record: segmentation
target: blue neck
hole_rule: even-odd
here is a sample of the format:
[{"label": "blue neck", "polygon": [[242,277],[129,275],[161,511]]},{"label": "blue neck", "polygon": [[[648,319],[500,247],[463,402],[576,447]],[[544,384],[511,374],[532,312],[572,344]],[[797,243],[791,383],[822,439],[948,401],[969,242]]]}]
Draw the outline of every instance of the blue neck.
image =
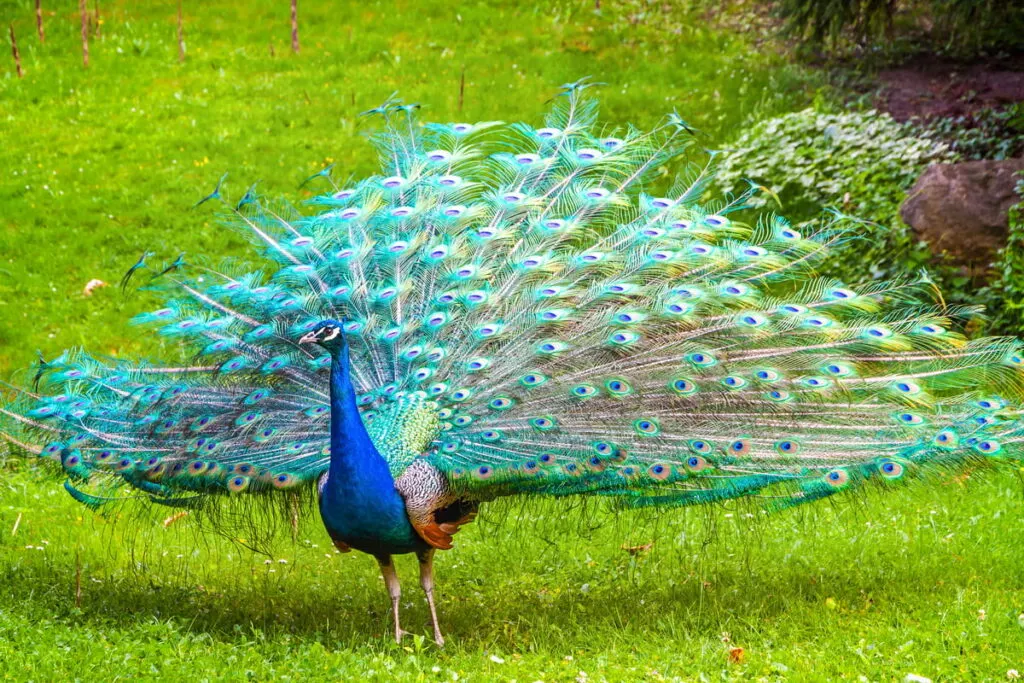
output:
[{"label": "blue neck", "polygon": [[348,347],[347,343],[333,355],[330,378],[331,417],[330,421],[331,439],[330,482],[336,486],[357,486],[386,481],[388,487],[393,487],[393,481],[386,462],[374,445],[361,418],[351,377]]},{"label": "blue neck", "polygon": [[397,490],[387,462],[375,447],[361,419],[351,377],[347,343],[333,355],[330,380],[331,416],[331,454],[328,478],[320,499],[320,511],[325,525],[332,538],[354,548],[382,557],[392,554],[419,551],[426,547],[409,522],[404,500]]}]

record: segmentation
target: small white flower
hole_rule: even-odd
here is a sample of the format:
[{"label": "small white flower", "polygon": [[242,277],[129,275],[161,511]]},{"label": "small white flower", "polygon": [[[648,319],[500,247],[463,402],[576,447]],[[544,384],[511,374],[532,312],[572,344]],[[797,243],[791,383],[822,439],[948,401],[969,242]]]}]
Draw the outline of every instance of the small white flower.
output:
[{"label": "small white flower", "polygon": [[504,664],[505,660],[502,658],[496,655],[492,654],[489,658],[490,660],[491,661],[497,664]]}]

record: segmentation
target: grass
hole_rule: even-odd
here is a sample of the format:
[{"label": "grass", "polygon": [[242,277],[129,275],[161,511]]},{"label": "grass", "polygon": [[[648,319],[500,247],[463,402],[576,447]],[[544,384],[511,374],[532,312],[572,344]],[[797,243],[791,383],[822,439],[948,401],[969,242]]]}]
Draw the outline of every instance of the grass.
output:
[{"label": "grass", "polygon": [[[159,521],[175,511],[120,522],[93,515],[70,500],[58,483],[36,472],[5,476],[0,507],[0,678],[15,680],[104,680],[139,677],[173,680],[368,679],[459,680],[902,680],[909,672],[948,681],[1005,679],[1008,669],[1024,669],[1024,589],[1020,584],[1021,544],[1009,541],[1024,534],[1019,482],[1010,475],[916,486],[887,496],[750,521],[740,509],[615,516],[597,508],[568,514],[548,504],[487,516],[461,533],[455,550],[439,554],[438,573],[442,620],[450,642],[442,652],[420,637],[398,646],[389,641],[388,603],[374,560],[362,554],[336,554],[314,516],[305,520],[298,544],[282,541],[271,558],[258,557],[216,536],[198,535],[189,516],[166,527]],[[426,635],[427,608],[415,583],[415,560],[400,557],[399,572],[405,577],[404,626]],[[632,556],[621,548],[653,542],[651,550]],[[81,566],[81,597],[76,605],[76,557]]]},{"label": "grass", "polygon": [[[0,83],[0,135],[11,142],[0,153],[0,369],[30,363],[37,348],[50,355],[74,344],[117,355],[169,354],[123,321],[145,306],[145,297],[125,298],[112,286],[84,298],[81,290],[92,277],[114,284],[145,249],[169,263],[181,250],[191,255],[246,255],[242,243],[218,226],[211,209],[188,211],[228,171],[228,197],[236,199],[257,179],[264,194],[299,201],[310,194],[295,190],[302,180],[333,161],[339,181],[373,171],[375,156],[362,134],[374,124],[357,116],[398,90],[406,100],[425,103],[424,116],[439,120],[539,120],[558,85],[588,74],[609,84],[602,94],[605,119],[648,125],[675,108],[718,144],[753,114],[804,106],[814,94],[816,79],[786,64],[781,56],[759,55],[740,37],[710,30],[699,16],[682,10],[638,16],[640,5],[607,2],[599,15],[582,3],[476,3],[462,8],[434,0],[411,2],[310,3],[302,8],[302,53],[294,56],[289,50],[288,3],[186,2],[187,61],[178,64],[173,3],[101,3],[101,36],[91,47],[91,67],[82,70],[78,18],[64,11],[47,19],[47,42],[40,46],[34,34],[32,1],[0,2],[4,16],[14,19],[27,76],[17,80],[10,59]],[[465,73],[464,108],[458,111],[462,69]]]},{"label": "grass", "polygon": [[[73,502],[53,478],[14,461],[0,473],[0,677],[13,680],[205,679],[210,680],[326,679],[707,680],[901,680],[910,672],[942,680],[1002,680],[1010,668],[1024,669],[1024,586],[1020,484],[1011,474],[911,488],[886,497],[749,521],[739,509],[614,516],[599,507],[566,515],[560,506],[492,512],[459,536],[457,549],[438,558],[442,618],[450,643],[443,652],[419,638],[398,646],[388,642],[387,602],[373,559],[334,553],[316,518],[305,519],[298,543],[280,542],[270,562],[218,537],[199,534],[191,517],[163,526],[173,510],[122,520],[95,516]],[[673,108],[720,145],[752,118],[807,106],[821,85],[817,76],[790,65],[785,57],[709,26],[703,8],[605,0],[599,13],[587,3],[300,3],[303,51],[290,54],[286,3],[186,2],[187,61],[177,63],[173,3],[103,3],[89,70],[80,67],[78,18],[67,3],[47,17],[47,42],[40,46],[33,33],[32,2],[0,0],[0,17],[15,24],[27,75],[19,81],[8,60],[0,88],[0,322],[0,369],[6,373],[73,344],[114,355],[173,356],[176,352],[124,323],[148,304],[145,295],[122,296],[114,285],[140,253],[245,256],[247,251],[204,210],[187,210],[227,170],[232,199],[258,178],[264,193],[301,200],[300,181],[333,161],[339,179],[373,170],[360,112],[398,90],[436,120],[538,120],[556,85],[588,74],[608,83],[602,95],[605,120],[648,124]],[[405,624],[423,634],[426,612],[407,557],[398,566],[406,579]],[[86,298],[81,290],[91,277],[113,284]],[[621,548],[653,542],[651,550],[632,556]],[[459,83],[465,69],[464,107],[459,112]]]}]

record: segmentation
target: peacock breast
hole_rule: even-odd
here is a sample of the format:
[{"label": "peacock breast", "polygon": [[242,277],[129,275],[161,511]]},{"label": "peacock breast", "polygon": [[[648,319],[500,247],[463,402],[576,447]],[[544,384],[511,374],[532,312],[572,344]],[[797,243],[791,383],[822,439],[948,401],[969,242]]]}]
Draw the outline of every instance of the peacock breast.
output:
[{"label": "peacock breast", "polygon": [[402,554],[420,551],[426,547],[410,522],[402,498],[392,485],[376,487],[365,483],[355,486],[344,486],[345,482],[333,482],[329,473],[324,473],[319,482],[319,507],[323,523],[332,540],[360,551],[376,555]]},{"label": "peacock breast", "polygon": [[397,479],[430,448],[431,443],[437,440],[442,431],[438,404],[421,392],[403,392],[386,402],[363,413],[362,417],[372,442],[386,462],[393,477]]}]

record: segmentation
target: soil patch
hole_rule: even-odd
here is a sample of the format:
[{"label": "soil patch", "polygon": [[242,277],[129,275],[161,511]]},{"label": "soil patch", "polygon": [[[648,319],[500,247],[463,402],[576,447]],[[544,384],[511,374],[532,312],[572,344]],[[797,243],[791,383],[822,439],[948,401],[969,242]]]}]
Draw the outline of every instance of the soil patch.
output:
[{"label": "soil patch", "polygon": [[914,118],[927,119],[968,115],[982,108],[1003,106],[1024,100],[1024,53],[1003,59],[966,64],[921,58],[878,73],[882,87],[877,105],[901,122]]}]

